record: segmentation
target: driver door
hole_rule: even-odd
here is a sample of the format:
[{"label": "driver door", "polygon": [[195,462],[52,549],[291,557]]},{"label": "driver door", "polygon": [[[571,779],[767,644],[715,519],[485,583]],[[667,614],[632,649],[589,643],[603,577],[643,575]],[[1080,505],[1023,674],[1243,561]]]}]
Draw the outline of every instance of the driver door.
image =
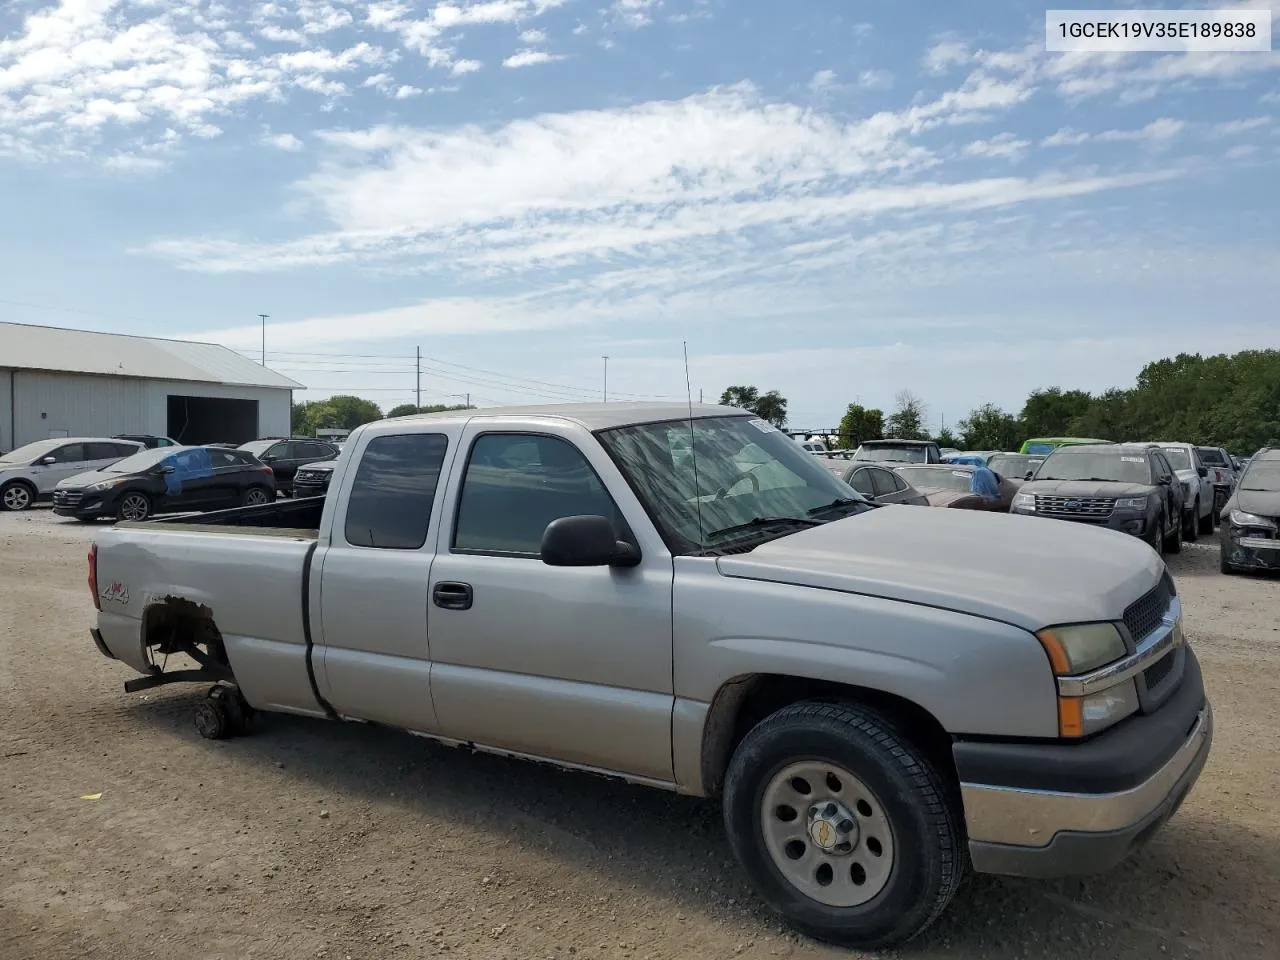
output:
[{"label": "driver door", "polygon": [[[92,469],[89,463],[85,443],[76,442],[63,445],[52,451],[33,465],[30,472],[41,496],[50,496],[59,481]],[[53,460],[46,464],[44,460]]]},{"label": "driver door", "polygon": [[[451,472],[432,570],[427,632],[431,659],[431,692],[442,735],[505,751],[609,770],[664,782],[672,782],[672,559],[651,526],[632,532],[648,519],[604,451],[567,425],[549,424],[532,431],[527,421],[511,422],[473,421],[462,435],[463,468]],[[641,547],[642,561],[636,567],[555,567],[542,563],[539,552],[543,529],[554,519],[586,513],[612,518],[620,539],[631,539]]]}]

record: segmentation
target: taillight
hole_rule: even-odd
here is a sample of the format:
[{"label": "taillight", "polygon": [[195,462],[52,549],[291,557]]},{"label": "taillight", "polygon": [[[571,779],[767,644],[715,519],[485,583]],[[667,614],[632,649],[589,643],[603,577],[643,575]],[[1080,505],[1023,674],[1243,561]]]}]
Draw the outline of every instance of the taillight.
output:
[{"label": "taillight", "polygon": [[95,609],[101,610],[100,601],[97,585],[97,572],[96,568],[97,554],[97,548],[96,544],[92,544],[88,552],[88,585],[92,595]]}]

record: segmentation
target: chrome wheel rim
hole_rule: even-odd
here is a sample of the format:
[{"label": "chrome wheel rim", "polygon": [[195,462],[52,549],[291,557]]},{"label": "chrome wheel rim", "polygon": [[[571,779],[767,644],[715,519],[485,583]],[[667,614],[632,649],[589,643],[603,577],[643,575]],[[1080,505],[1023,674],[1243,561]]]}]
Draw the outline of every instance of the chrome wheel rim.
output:
[{"label": "chrome wheel rim", "polygon": [[247,505],[260,505],[268,502],[267,496],[262,490],[250,490],[245,500]]},{"label": "chrome wheel rim", "polygon": [[895,848],[892,829],[880,801],[858,777],[839,765],[819,760],[805,760],[790,764],[773,776],[763,791],[760,814],[763,837],[767,851],[780,873],[797,891],[829,907],[854,907],[870,901],[883,890],[893,871]]},{"label": "chrome wheel rim", "polygon": [[121,514],[125,520],[134,521],[145,519],[149,511],[147,500],[139,495],[134,494],[126,497],[121,505]]},{"label": "chrome wheel rim", "polygon": [[3,501],[6,508],[10,510],[17,511],[26,509],[30,503],[30,493],[26,488],[20,485],[16,485],[4,491],[3,496]]}]

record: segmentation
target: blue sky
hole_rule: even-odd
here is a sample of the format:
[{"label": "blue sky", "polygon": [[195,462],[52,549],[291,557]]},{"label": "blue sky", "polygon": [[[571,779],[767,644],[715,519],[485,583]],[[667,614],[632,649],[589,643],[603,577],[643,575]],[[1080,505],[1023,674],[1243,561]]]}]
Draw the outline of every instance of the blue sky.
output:
[{"label": "blue sky", "polygon": [[688,340],[693,388],[711,399],[729,383],[781,389],[795,425],[827,426],[854,399],[888,408],[903,387],[925,399],[933,423],[989,401],[1016,411],[1029,389],[1056,384],[1093,390],[1129,383],[1145,361],[1176,353],[1280,346],[1280,54],[1044,54],[1044,5],[742,0],[277,0],[10,0],[0,7],[0,318],[17,321],[214,340],[258,355],[260,312],[268,313],[268,363],[310,386],[305,398],[357,391],[387,407],[413,399],[415,349],[422,348],[424,403],[469,393],[478,404],[596,398],[607,354],[610,398],[684,397],[681,340]]}]

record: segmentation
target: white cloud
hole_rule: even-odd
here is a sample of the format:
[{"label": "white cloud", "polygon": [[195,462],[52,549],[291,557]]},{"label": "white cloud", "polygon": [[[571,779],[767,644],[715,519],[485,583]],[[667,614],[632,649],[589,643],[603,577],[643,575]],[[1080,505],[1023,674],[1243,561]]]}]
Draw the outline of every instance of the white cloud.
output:
[{"label": "white cloud", "polygon": [[1174,139],[1187,128],[1187,122],[1174,118],[1159,118],[1138,129],[1128,130],[1112,129],[1096,133],[1078,132],[1066,127],[1039,141],[1042,147],[1076,146],[1089,142],[1146,142],[1154,144],[1164,144]]},{"label": "white cloud", "polygon": [[420,95],[424,92],[421,88],[410,85],[400,85],[393,95],[393,99],[401,100],[408,99]]},{"label": "white cloud", "polygon": [[971,60],[971,55],[966,46],[954,41],[943,41],[936,44],[927,51],[923,60],[925,70],[932,74],[942,74],[952,67],[963,65]]},{"label": "white cloud", "polygon": [[661,0],[615,0],[611,9],[617,19],[631,28],[639,28],[652,23],[652,10],[662,5]]},{"label": "white cloud", "polygon": [[1214,126],[1213,133],[1217,136],[1232,136],[1266,127],[1272,124],[1273,118],[1269,116],[1259,116],[1250,118],[1220,123]]},{"label": "white cloud", "polygon": [[1015,162],[1021,159],[1030,145],[1028,140],[1018,138],[1013,133],[1005,132],[989,139],[974,141],[963,147],[962,154],[967,157],[1004,159]]},{"label": "white cloud", "polygon": [[297,152],[303,150],[304,144],[298,137],[291,133],[286,132],[272,135],[268,135],[263,138],[263,142],[268,145],[287,152]]},{"label": "white cloud", "polygon": [[[792,105],[767,102],[749,84],[717,89],[681,100],[535,117],[492,129],[470,126],[442,132],[393,127],[328,132],[320,140],[339,150],[318,172],[296,185],[334,225],[331,230],[280,244],[248,245],[221,239],[176,239],[156,242],[150,251],[196,269],[217,271],[268,270],[344,262],[403,263],[484,273],[601,262],[619,256],[697,258],[699,250],[751,232],[796,238],[854,220],[998,208],[1123,188],[1173,175],[1169,172],[1073,175],[1048,172],[1032,177],[949,181],[921,177],[939,162],[932,152],[911,142],[914,134],[983,117],[992,105],[1018,101],[1019,91],[975,81],[928,103],[848,123]],[[1026,144],[993,137],[985,155],[1010,156]]]},{"label": "white cloud", "polygon": [[518,52],[504,59],[502,66],[509,68],[518,68],[548,63],[563,59],[565,55],[553,54],[546,51],[527,49]]},{"label": "white cloud", "polygon": [[450,71],[452,75],[463,75],[481,70],[484,64],[481,61],[473,59],[462,59],[454,62]]},{"label": "white cloud", "polygon": [[820,93],[828,90],[835,86],[837,81],[837,75],[834,70],[824,69],[815,73],[808,84],[809,90],[815,93]]},{"label": "white cloud", "polygon": [[531,29],[523,31],[520,35],[520,39],[523,43],[530,44],[534,44],[545,43],[548,38],[546,32],[540,29]]},{"label": "white cloud", "polygon": [[884,70],[868,69],[858,74],[858,86],[867,89],[886,89],[893,85],[893,75],[889,72]]}]

